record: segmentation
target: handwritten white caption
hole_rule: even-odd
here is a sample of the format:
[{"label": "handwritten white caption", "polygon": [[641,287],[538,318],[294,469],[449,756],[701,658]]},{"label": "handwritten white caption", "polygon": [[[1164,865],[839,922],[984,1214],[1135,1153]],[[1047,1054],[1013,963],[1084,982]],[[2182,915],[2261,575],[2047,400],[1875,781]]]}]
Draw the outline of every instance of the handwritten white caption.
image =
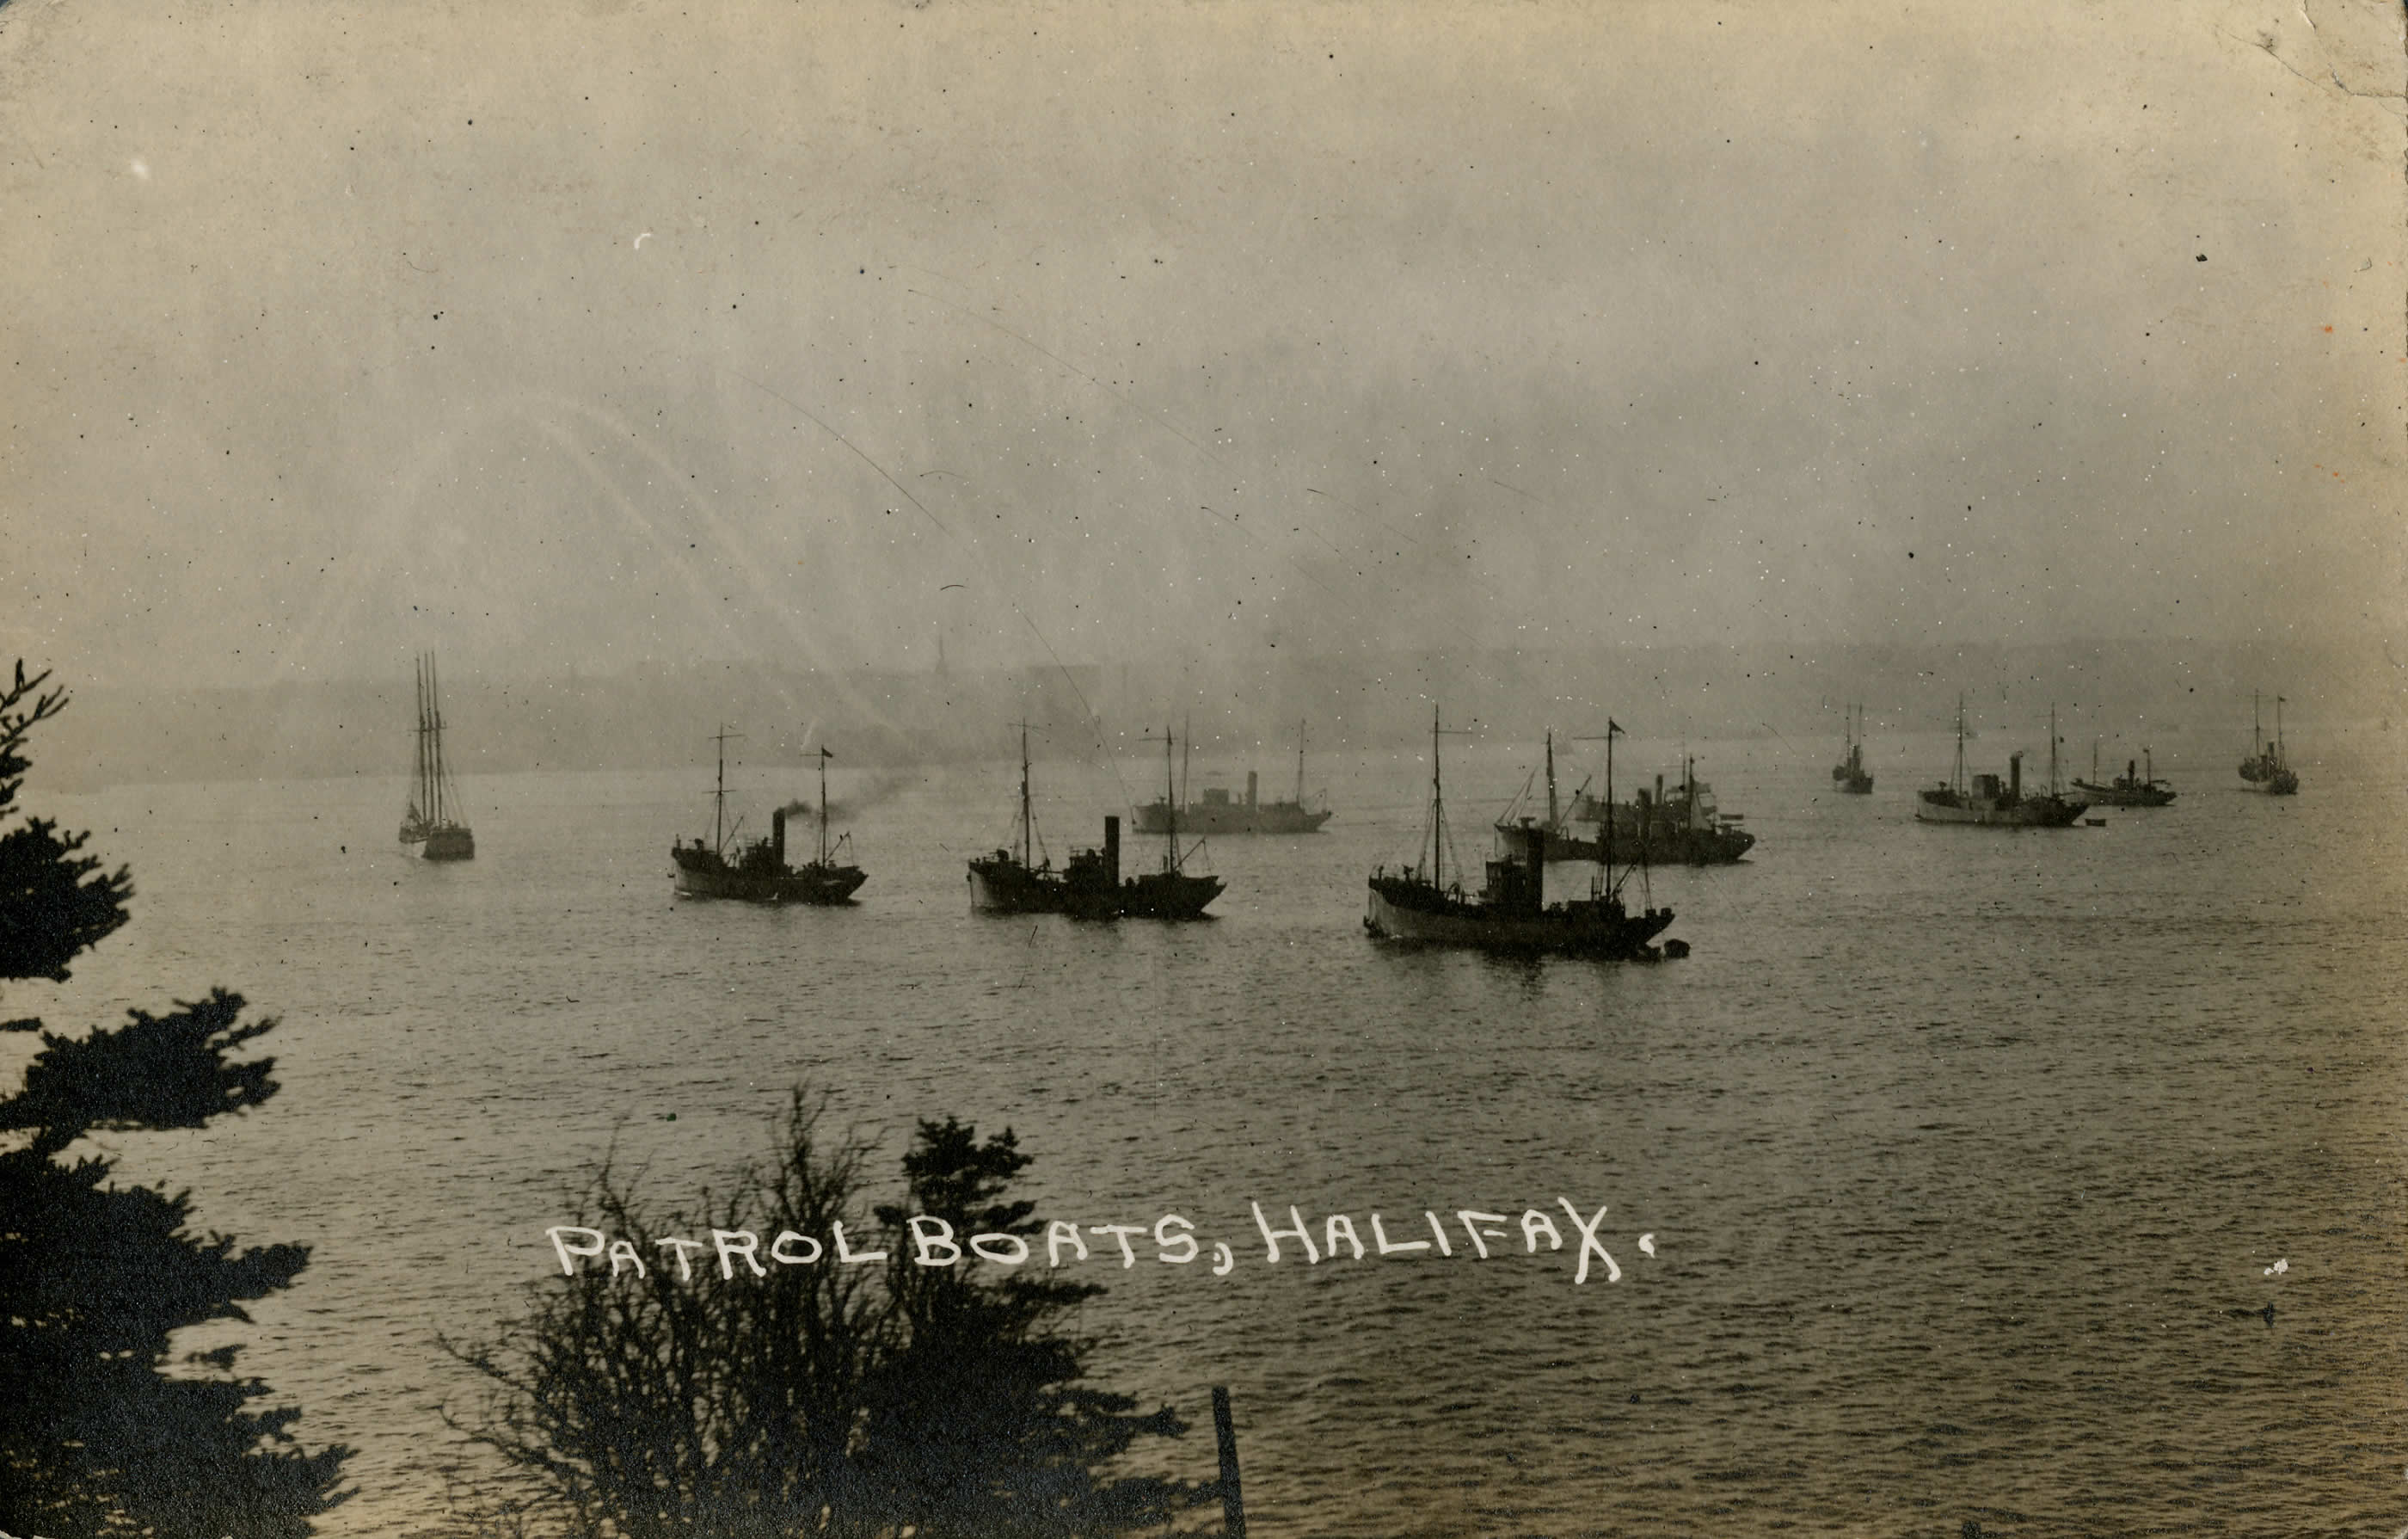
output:
[{"label": "handwritten white caption", "polygon": [[[1284,1228],[1249,1202],[1264,1247],[1263,1265],[1280,1265],[1284,1251],[1313,1266],[1326,1259],[1403,1257],[1454,1257],[1458,1253],[1437,1212],[1424,1210],[1429,1239],[1391,1238],[1381,1213],[1369,1214],[1368,1247],[1350,1215],[1328,1215],[1316,1245],[1310,1223],[1291,1204]],[[1058,1219],[1048,1223],[1042,1241],[1049,1269],[1090,1259],[1089,1236],[1101,1237],[1096,1247],[1107,1254],[1116,1242],[1124,1271],[1138,1265],[1136,1240],[1150,1236],[1159,1264],[1188,1266],[1207,1254],[1191,1219],[1170,1213],[1151,1225],[1113,1224],[1081,1226]],[[714,1252],[722,1279],[734,1280],[739,1259],[754,1277],[768,1276],[761,1237],[752,1231],[713,1230],[709,1241],[666,1236],[652,1243],[674,1255],[680,1280],[692,1280],[695,1253]],[[648,1277],[647,1262],[632,1241],[579,1225],[547,1229],[566,1276],[577,1276],[582,1260],[608,1261],[613,1278],[627,1270]],[[888,1260],[887,1249],[855,1250],[841,1223],[834,1223],[827,1242],[790,1230],[780,1232],[765,1247],[769,1261],[786,1266],[868,1264]],[[1574,1285],[1588,1281],[1592,1259],[1601,1262],[1607,1282],[1620,1282],[1623,1271],[1598,1236],[1608,1210],[1603,1204],[1586,1220],[1568,1198],[1557,1199],[1576,1238]],[[965,1245],[949,1221],[924,1214],[906,1220],[914,1265],[944,1269],[963,1260]],[[1493,1241],[1500,1253],[1512,1254],[1516,1232],[1508,1215],[1465,1209],[1453,1214],[1464,1232],[1469,1259],[1489,1260]],[[980,1233],[967,1239],[968,1253],[1005,1267],[1027,1264],[1035,1254],[1025,1237],[1003,1233]],[[1523,1255],[1563,1251],[1567,1244],[1550,1213],[1526,1208],[1517,1222]],[[1240,1262],[1229,1244],[1213,1242],[1211,1275],[1227,1276]],[[1656,1255],[1652,1232],[1636,1241],[1642,1255]]]}]

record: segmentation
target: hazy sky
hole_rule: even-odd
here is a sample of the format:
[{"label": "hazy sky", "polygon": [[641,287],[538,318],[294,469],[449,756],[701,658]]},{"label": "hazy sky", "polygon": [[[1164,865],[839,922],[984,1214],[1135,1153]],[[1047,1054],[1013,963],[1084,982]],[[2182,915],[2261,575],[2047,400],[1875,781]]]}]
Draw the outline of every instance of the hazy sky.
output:
[{"label": "hazy sky", "polygon": [[0,7],[0,642],[84,682],[202,684],[394,673],[428,645],[453,669],[598,670],[714,656],[926,666],[941,635],[954,663],[1203,657],[1370,645],[2356,634],[2402,620],[2402,68],[2397,7],[2310,1],[2122,6],[1496,5],[390,5],[19,0]]}]

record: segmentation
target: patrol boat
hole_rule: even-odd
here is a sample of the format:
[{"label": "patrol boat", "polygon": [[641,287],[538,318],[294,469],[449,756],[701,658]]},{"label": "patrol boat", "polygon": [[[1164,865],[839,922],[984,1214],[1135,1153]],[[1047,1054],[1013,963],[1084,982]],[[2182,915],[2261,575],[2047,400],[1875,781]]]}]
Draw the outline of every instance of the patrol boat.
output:
[{"label": "patrol boat", "polygon": [[690,899],[725,899],[769,904],[796,902],[822,905],[847,904],[867,877],[857,866],[838,863],[834,855],[850,841],[848,833],[830,847],[825,764],[832,755],[824,746],[820,751],[820,795],[817,858],[798,868],[786,865],[787,806],[773,811],[771,836],[740,842],[724,820],[724,742],[735,736],[723,727],[713,740],[719,746],[713,835],[707,844],[700,837],[674,843],[672,851],[676,896]]},{"label": "patrol boat", "polygon": [[1174,818],[1169,828],[1162,870],[1122,878],[1119,816],[1107,815],[1102,847],[1074,852],[1058,871],[1043,855],[1034,826],[1029,789],[1026,727],[1022,726],[1022,778],[1014,846],[970,859],[968,871],[973,911],[995,913],[1062,913],[1076,918],[1105,920],[1136,917],[1184,920],[1210,917],[1203,912],[1224,888],[1218,876],[1185,873]]},{"label": "patrol boat", "polygon": [[[1446,870],[1447,840],[1439,742],[1443,731],[1433,709],[1431,796],[1424,842],[1414,865],[1395,871],[1380,867],[1369,875],[1365,929],[1376,939],[1470,946],[1503,952],[1558,953],[1602,959],[1648,960],[1687,955],[1686,942],[1670,940],[1660,948],[1651,943],[1675,918],[1672,910],[1649,907],[1636,915],[1626,909],[1621,891],[1631,867],[1617,877],[1612,866],[1611,824],[1606,834],[1608,856],[1586,899],[1547,903],[1542,887],[1550,832],[1532,816],[1515,826],[1518,846],[1487,860],[1484,885],[1478,895],[1465,893],[1458,875]],[[1608,722],[1608,798],[1611,794],[1612,740],[1621,729]]]},{"label": "patrol boat", "polygon": [[2050,724],[2050,791],[2044,796],[2026,797],[2021,789],[2021,750],[2010,755],[2010,773],[2005,786],[1996,774],[1974,775],[1968,784],[1964,754],[1963,703],[1960,697],[1957,712],[1957,738],[1954,779],[1920,790],[1914,817],[1924,822],[2013,827],[2063,827],[2071,826],[2089,803],[2071,800],[2058,795],[2056,715],[2052,706]]},{"label": "patrol boat", "polygon": [[2170,804],[2177,796],[2170,784],[2155,778],[2147,747],[2140,763],[2128,760],[2125,774],[2110,782],[2099,782],[2098,745],[2095,740],[2091,780],[2075,778],[2071,784],[2086,796],[2095,806],[2158,807]]},{"label": "patrol boat", "polygon": [[1873,788],[1873,776],[1865,770],[1863,762],[1862,704],[1848,707],[1848,725],[1844,727],[1843,758],[1831,770],[1831,777],[1843,793],[1868,796]]},{"label": "patrol boat", "polygon": [[1198,835],[1233,834],[1292,834],[1316,832],[1331,818],[1332,809],[1307,807],[1305,790],[1304,724],[1300,722],[1295,794],[1292,800],[1261,801],[1256,771],[1247,771],[1243,802],[1235,799],[1227,787],[1207,786],[1198,800],[1189,801],[1183,810],[1173,810],[1171,795],[1136,809],[1136,830],[1148,834],[1167,834],[1175,821]]},{"label": "patrol boat", "polygon": [[2300,779],[2288,767],[2286,759],[2281,724],[2281,708],[2286,698],[2277,697],[2277,730],[2272,741],[2265,740],[2259,724],[2258,693],[2253,692],[2253,754],[2240,764],[2239,773],[2244,781],[2272,795],[2297,794]]}]

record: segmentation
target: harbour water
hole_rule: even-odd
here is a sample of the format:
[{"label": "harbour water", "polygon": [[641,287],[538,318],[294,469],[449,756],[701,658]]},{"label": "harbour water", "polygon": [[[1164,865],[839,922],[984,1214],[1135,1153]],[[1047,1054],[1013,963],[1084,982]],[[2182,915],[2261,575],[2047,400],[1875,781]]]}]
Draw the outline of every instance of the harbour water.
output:
[{"label": "harbour water", "polygon": [[[57,986],[12,986],[7,1007],[65,1031],[222,983],[275,1015],[280,1096],[195,1135],[114,1135],[130,1175],[191,1187],[202,1227],[313,1248],[300,1283],[222,1334],[302,1417],[305,1442],[350,1442],[355,1498],[321,1525],[331,1534],[400,1533],[444,1517],[445,1466],[480,1467],[437,1410],[474,1411],[476,1388],[436,1342],[490,1335],[558,1268],[544,1234],[607,1153],[660,1198],[684,1200],[758,1150],[798,1080],[898,1155],[914,1117],[949,1115],[1019,1135],[1040,1218],[1148,1226],[1174,1212],[1234,1253],[1227,1275],[1097,1247],[1092,1374],[1197,1421],[1163,1467],[1211,1476],[1210,1387],[1233,1390],[1252,1531],[1261,1535],[1802,1533],[2395,1533],[2408,1518],[2401,1028],[2408,985],[2408,827],[2397,733],[2293,730],[2297,798],[2243,790],[2229,733],[2155,741],[2179,801],[2058,833],[1918,827],[1912,791],[1947,770],[1950,739],[1873,735],[1874,796],[1837,794],[1828,742],[1700,742],[1701,772],[1760,841],[1741,866],[1649,873],[1694,956],[1649,967],[1387,949],[1361,934],[1365,872],[1412,856],[1427,770],[1412,754],[1316,755],[1338,815],[1320,836],[1211,841],[1226,891],[1211,924],[1101,926],[968,913],[963,861],[1007,841],[1017,765],[931,770],[847,821],[869,880],[849,910],[675,902],[666,852],[709,814],[699,772],[465,776],[478,858],[451,868],[409,862],[393,841],[397,781],[121,787],[27,799],[135,870],[134,919]],[[1266,1263],[1251,1206],[1422,1236],[1440,1214],[1455,1251]],[[1474,862],[1533,754],[1474,743],[1448,761],[1457,853]],[[1039,823],[1056,857],[1101,832],[1096,775],[1039,765]],[[1562,1198],[1592,1215],[1622,1277],[1576,1285]],[[1512,1239],[1478,1259],[1455,1213],[1506,1214]],[[1551,1213],[1567,1250],[1525,1250],[1523,1211]],[[1631,743],[1622,771],[1676,769],[1678,745]],[[762,784],[755,822],[804,781]]]}]

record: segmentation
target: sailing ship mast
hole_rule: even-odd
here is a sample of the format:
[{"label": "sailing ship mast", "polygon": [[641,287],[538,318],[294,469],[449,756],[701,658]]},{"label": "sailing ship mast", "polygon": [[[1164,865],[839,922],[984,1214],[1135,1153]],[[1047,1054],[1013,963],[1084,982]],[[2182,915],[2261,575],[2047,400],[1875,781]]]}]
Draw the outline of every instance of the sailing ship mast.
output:
[{"label": "sailing ship mast", "polygon": [[442,720],[435,659],[430,653],[417,659],[415,673],[417,713],[414,782],[408,813],[419,827],[430,829],[443,827],[452,821],[451,798],[447,795],[449,778],[442,753]]},{"label": "sailing ship mast", "polygon": [[1299,729],[1295,801],[1299,810],[1303,808],[1305,794],[1305,741],[1307,722],[1303,719],[1299,719]]},{"label": "sailing ship mast", "polygon": [[416,700],[415,760],[412,790],[408,811],[412,824],[422,827],[431,821],[429,785],[428,730],[429,715],[426,693],[425,659],[423,654],[416,661],[414,671]]}]

